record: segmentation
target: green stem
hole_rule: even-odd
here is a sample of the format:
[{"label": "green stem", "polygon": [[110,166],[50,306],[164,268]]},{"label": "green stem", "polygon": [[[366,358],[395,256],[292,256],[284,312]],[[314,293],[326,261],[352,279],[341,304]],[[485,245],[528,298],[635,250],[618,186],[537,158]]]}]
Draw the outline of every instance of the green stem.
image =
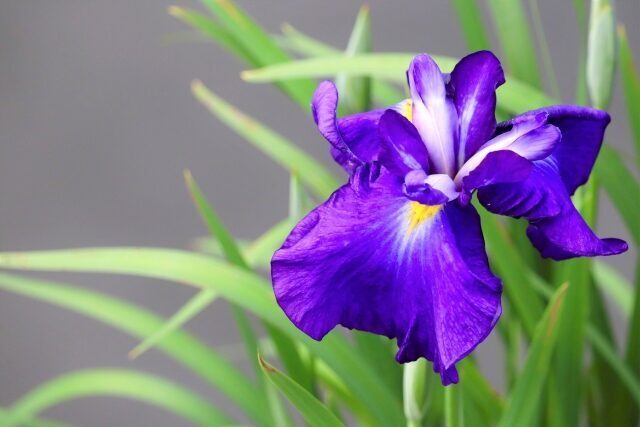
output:
[{"label": "green stem", "polygon": [[445,388],[444,395],[445,417],[445,427],[459,427],[462,425],[461,420],[461,411],[460,398],[459,393],[462,391],[456,385],[450,385]]}]

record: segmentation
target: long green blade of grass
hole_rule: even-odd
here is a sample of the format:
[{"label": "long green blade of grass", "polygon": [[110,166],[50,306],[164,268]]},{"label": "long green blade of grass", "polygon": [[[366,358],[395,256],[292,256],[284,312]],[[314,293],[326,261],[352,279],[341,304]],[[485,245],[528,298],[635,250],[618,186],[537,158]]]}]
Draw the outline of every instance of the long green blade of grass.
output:
[{"label": "long green blade of grass", "polygon": [[[241,77],[250,82],[260,83],[307,77],[330,77],[340,73],[356,76],[370,76],[374,78],[398,83],[405,84],[405,72],[410,62],[415,55],[411,53],[373,53],[348,57],[344,55],[339,55],[298,60],[243,72]],[[555,104],[557,101],[528,84],[508,74],[506,78],[507,83],[498,89],[498,106],[514,115],[532,109]],[[457,62],[454,58],[439,56],[433,56],[443,71],[451,71]]]},{"label": "long green blade of grass", "polygon": [[488,4],[502,48],[506,69],[514,76],[535,87],[541,87],[541,82],[535,45],[525,9],[521,0],[488,0]]},{"label": "long green blade of grass", "polygon": [[337,334],[330,334],[320,343],[312,340],[295,328],[286,318],[277,305],[269,285],[259,276],[203,255],[170,249],[134,248],[91,248],[83,249],[21,253],[0,253],[0,268],[31,270],[69,271],[135,275],[166,280],[203,289],[214,289],[226,299],[246,309],[285,332],[292,338],[301,342],[314,354],[325,361],[337,374],[341,375],[353,392],[368,407],[378,425],[398,425],[402,419],[402,408],[398,399],[373,372],[361,363],[344,338]]},{"label": "long green blade of grass", "polygon": [[218,43],[224,48],[247,63],[254,66],[260,65],[260,63],[256,62],[244,48],[244,47],[237,42],[232,34],[221,25],[210,18],[196,11],[175,5],[168,8],[168,13],[177,19],[191,26],[207,37]]},{"label": "long green blade of grass", "polygon": [[[41,419],[32,418],[32,419],[23,421],[22,424],[25,427],[71,427],[71,424],[39,418]],[[4,409],[0,409],[0,425],[4,425],[8,422],[7,417],[8,412]]]},{"label": "long green blade of grass", "polygon": [[[305,57],[315,57],[334,56],[342,54],[340,50],[330,45],[324,43],[302,33],[288,24],[284,24],[282,28],[284,36],[280,41],[281,45],[288,49]],[[384,106],[395,104],[406,96],[403,92],[398,90],[396,87],[378,79],[371,78],[371,86],[372,98],[377,103]]]},{"label": "long green blade of grass", "polygon": [[[279,47],[275,41],[243,10],[231,0],[203,0],[204,4],[212,14],[216,16],[233,36],[237,43],[243,47],[256,62],[262,66],[289,61],[291,59],[287,53]],[[315,81],[308,79],[302,79],[297,81],[279,82],[278,86],[293,100],[307,111],[310,99],[315,87]]]},{"label": "long green blade of grass", "polygon": [[[341,108],[348,114],[371,110],[371,78],[367,77],[351,77],[340,74],[336,76],[336,84],[338,91],[342,96]],[[353,56],[357,54],[369,53],[371,50],[372,39],[371,32],[371,22],[368,4],[361,7],[357,16],[344,54],[348,56]]]},{"label": "long green blade of grass", "polygon": [[625,27],[619,24],[618,29],[619,57],[619,63],[622,87],[628,114],[628,121],[635,145],[635,152],[636,164],[640,170],[640,74],[638,70],[637,65],[634,61],[633,54],[627,38]]},{"label": "long green blade of grass", "polygon": [[538,416],[537,411],[550,366],[550,361],[555,345],[557,337],[559,315],[562,308],[568,285],[564,284],[558,289],[549,303],[538,325],[522,371],[513,390],[510,395],[504,412],[498,424],[499,427],[509,427],[513,426],[526,427],[534,425]]},{"label": "long green blade of grass", "polygon": [[325,198],[339,186],[337,180],[327,171],[325,167],[280,135],[239,111],[206,88],[200,81],[194,81],[192,85],[193,94],[209,111],[224,123],[278,163],[288,170],[297,170],[301,178],[319,197]]},{"label": "long green blade of grass", "polygon": [[[141,307],[99,292],[82,289],[58,283],[0,273],[0,289],[56,305],[94,319],[137,338],[143,338],[160,329],[164,323],[164,319]],[[157,349],[163,352],[201,377],[207,382],[222,392],[249,416],[259,424],[265,424],[267,412],[262,397],[257,389],[241,372],[196,338],[181,330],[176,330],[157,344]]]},{"label": "long green blade of grass", "polygon": [[118,369],[92,369],[94,370],[78,371],[63,375],[38,386],[15,402],[8,414],[4,427],[19,426],[24,420],[28,420],[47,409],[68,401],[86,397],[102,395],[133,399],[159,407],[183,418],[196,425],[205,427],[209,426],[230,424],[231,420],[203,398],[181,386],[159,377],[140,372]]},{"label": "long green blade of grass", "polygon": [[266,362],[259,356],[260,365],[265,375],[283,394],[287,399],[300,413],[306,422],[312,427],[340,427],[344,425],[328,408],[319,401],[303,387],[281,372]]},{"label": "long green blade of grass", "polygon": [[487,50],[492,48],[488,38],[482,18],[481,11],[478,6],[476,0],[454,0],[451,2],[457,16],[464,38],[468,50],[472,52],[482,50]]},{"label": "long green blade of grass", "polygon": [[633,174],[629,169],[618,151],[611,147],[605,144],[602,148],[595,166],[594,171],[595,175],[606,191],[622,218],[636,245],[640,245],[640,196],[640,185]]},{"label": "long green blade of grass", "polygon": [[594,280],[599,289],[610,298],[625,319],[629,319],[632,312],[633,288],[629,282],[619,273],[613,268],[601,261],[595,261],[592,265]]},{"label": "long green blade of grass", "polygon": [[[586,333],[591,345],[596,353],[605,361],[617,376],[618,378],[628,391],[639,406],[640,404],[640,379],[634,374],[633,370],[628,367],[607,338],[597,329],[590,323],[587,327]],[[544,296],[549,297],[553,296],[553,290],[546,284],[542,282],[538,282],[536,288],[539,293]]]}]

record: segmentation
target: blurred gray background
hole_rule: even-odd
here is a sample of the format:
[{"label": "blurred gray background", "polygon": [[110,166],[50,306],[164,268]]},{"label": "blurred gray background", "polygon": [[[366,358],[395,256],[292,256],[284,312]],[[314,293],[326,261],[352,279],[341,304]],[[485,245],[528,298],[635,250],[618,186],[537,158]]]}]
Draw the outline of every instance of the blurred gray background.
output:
[{"label": "blurred gray background", "polygon": [[[317,133],[311,119],[270,86],[245,84],[238,77],[243,66],[212,43],[176,42],[187,28],[166,14],[167,1],[27,0],[1,0],[0,5],[0,250],[23,250],[116,245],[143,245],[187,248],[191,238],[205,233],[183,185],[182,169],[189,168],[236,235],[251,239],[283,217],[287,209],[287,174],[212,117],[191,96],[188,83],[196,77],[237,106],[282,133],[328,164],[327,144]],[[135,368],[164,375],[199,391],[224,406],[229,404],[188,372],[154,350],[133,363],[125,355],[138,341],[86,318],[58,308],[3,292],[0,296],[0,406],[6,406],[38,384],[54,376],[76,369],[104,366]],[[376,50],[425,51],[462,57],[466,51],[448,1],[370,1]],[[237,1],[274,33],[285,21],[320,39],[344,47],[360,1],[241,0]],[[119,399],[91,398],[52,409],[46,415],[84,426],[177,426],[185,423],[157,409]],[[61,279],[135,301],[168,316],[192,295],[193,290],[173,284],[122,277],[47,274],[49,278]],[[539,0],[542,17],[565,102],[573,98],[578,39],[571,1]],[[238,340],[225,304],[217,303],[188,325],[188,329],[215,345],[230,345]],[[607,141],[630,153],[630,139],[620,93],[616,94]],[[618,17],[627,24],[629,37],[637,52],[640,45],[640,1],[620,0],[616,2]],[[604,202],[600,234],[627,237],[619,219]],[[495,367],[501,363],[492,350],[498,343],[491,340],[480,349],[482,363],[499,384]],[[633,253],[610,260],[626,274],[631,272]],[[195,3],[181,1],[177,4],[200,7]]]}]

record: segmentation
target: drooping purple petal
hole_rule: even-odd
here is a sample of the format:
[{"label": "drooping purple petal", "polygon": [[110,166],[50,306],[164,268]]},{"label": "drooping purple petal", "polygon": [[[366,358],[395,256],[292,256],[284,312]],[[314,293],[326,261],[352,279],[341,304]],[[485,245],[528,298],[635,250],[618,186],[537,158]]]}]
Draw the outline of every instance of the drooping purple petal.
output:
[{"label": "drooping purple petal", "polygon": [[444,79],[439,68],[432,58],[425,54],[416,56],[411,63],[407,74],[411,93],[413,110],[412,115],[412,122],[417,129],[427,148],[429,156],[429,164],[434,172],[452,175],[455,168],[455,160],[454,143],[457,138],[457,115],[452,100],[447,97]]},{"label": "drooping purple petal", "polygon": [[272,259],[272,277],[277,301],[294,324],[314,339],[320,339],[337,324],[398,339],[399,350],[396,357],[399,362],[409,362],[422,356],[432,361],[444,384],[458,381],[454,365],[470,352],[489,334],[499,317],[501,285],[489,268],[478,216],[472,206],[463,208],[454,203],[438,206],[426,206],[406,199],[396,177],[383,170],[376,180],[355,190],[350,184],[341,188],[299,223]]},{"label": "drooping purple petal", "polygon": [[518,182],[527,179],[533,167],[533,163],[511,150],[492,151],[483,159],[481,163],[462,179],[462,192],[460,198],[461,204],[466,204],[470,201],[472,192],[477,189],[493,184]]},{"label": "drooping purple petal", "polygon": [[491,212],[517,218],[522,217],[527,218],[530,224],[527,233],[532,243],[540,252],[542,256],[558,260],[582,256],[594,256],[619,254],[627,250],[627,243],[618,239],[599,239],[590,228],[573,205],[554,159],[547,159],[533,162],[534,167],[526,180],[514,183],[490,185],[479,189],[478,196],[481,203]]},{"label": "drooping purple petal", "polygon": [[420,170],[428,171],[428,167],[427,150],[416,129],[411,122],[399,113],[393,110],[387,110],[382,116],[379,122],[379,130],[382,141],[379,159],[381,164],[398,176],[404,176],[412,170]]},{"label": "drooping purple petal", "polygon": [[489,140],[495,131],[496,123],[495,117],[496,97],[495,90],[505,82],[504,73],[500,63],[493,53],[486,51],[480,51],[471,54],[461,59],[453,70],[448,84],[449,90],[452,94],[458,117],[460,128],[457,158],[459,167],[476,152],[483,144]]},{"label": "drooping purple petal", "polygon": [[497,133],[501,133],[510,128],[512,124],[529,118],[534,115],[543,113],[548,115],[547,123],[556,126],[562,134],[562,139],[552,154],[565,187],[571,196],[576,189],[587,181],[600,149],[606,127],[610,121],[609,115],[603,111],[587,107],[567,105],[556,105],[558,106],[547,107],[526,113],[511,120],[498,125]]},{"label": "drooping purple petal", "polygon": [[379,110],[352,115],[338,119],[336,115],[339,97],[335,85],[329,81],[323,81],[319,85],[314,94],[312,101],[312,111],[314,119],[320,132],[331,145],[331,153],[334,160],[344,168],[347,172],[351,172],[357,166],[377,159],[380,147],[380,140],[377,130],[377,124],[383,110]]}]

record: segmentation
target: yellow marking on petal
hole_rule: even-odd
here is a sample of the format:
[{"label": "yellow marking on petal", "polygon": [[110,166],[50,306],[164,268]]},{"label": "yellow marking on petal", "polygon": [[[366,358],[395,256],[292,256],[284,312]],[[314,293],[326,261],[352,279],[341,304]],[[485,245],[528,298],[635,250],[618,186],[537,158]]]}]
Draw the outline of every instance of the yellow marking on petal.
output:
[{"label": "yellow marking on petal", "polygon": [[410,201],[409,215],[408,213],[409,226],[407,230],[407,234],[411,233],[420,225],[434,216],[439,212],[443,205],[425,205],[415,201]]},{"label": "yellow marking on petal", "polygon": [[407,99],[404,103],[404,104],[402,108],[401,114],[410,121],[412,122],[413,114],[413,108],[412,101],[411,99]]}]

